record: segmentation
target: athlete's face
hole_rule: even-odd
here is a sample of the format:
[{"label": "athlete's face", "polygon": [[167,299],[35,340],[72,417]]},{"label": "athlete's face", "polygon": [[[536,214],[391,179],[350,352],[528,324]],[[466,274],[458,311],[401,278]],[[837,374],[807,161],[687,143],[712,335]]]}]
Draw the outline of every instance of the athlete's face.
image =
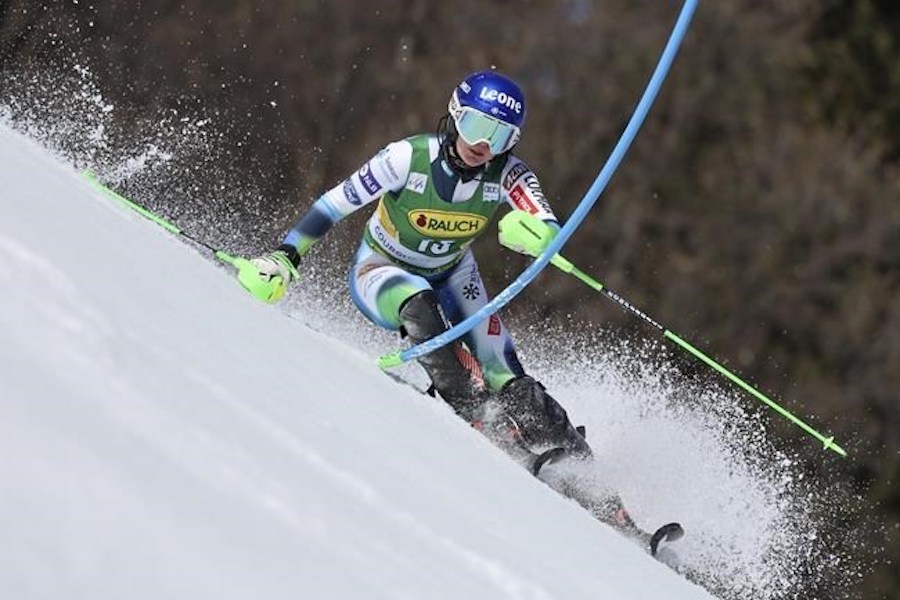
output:
[{"label": "athlete's face", "polygon": [[485,142],[480,142],[474,145],[470,145],[463,140],[461,136],[457,136],[456,147],[458,155],[462,159],[464,163],[470,167],[479,167],[491,160],[494,156],[490,151],[489,145]]}]

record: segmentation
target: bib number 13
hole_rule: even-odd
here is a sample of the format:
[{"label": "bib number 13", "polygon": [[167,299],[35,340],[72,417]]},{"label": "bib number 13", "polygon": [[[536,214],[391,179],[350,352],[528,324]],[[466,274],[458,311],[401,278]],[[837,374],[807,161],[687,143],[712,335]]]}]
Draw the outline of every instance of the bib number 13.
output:
[{"label": "bib number 13", "polygon": [[453,241],[424,239],[418,244],[418,251],[424,253],[435,255],[443,255],[450,251],[453,244]]}]

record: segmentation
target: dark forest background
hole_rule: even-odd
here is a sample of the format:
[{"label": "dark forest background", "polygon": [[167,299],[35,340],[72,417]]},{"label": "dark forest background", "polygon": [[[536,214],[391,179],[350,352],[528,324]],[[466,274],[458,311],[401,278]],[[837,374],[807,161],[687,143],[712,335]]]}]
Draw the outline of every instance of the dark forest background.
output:
[{"label": "dark forest background", "polygon": [[[884,524],[867,543],[885,548],[888,561],[900,560],[900,43],[900,3],[889,0],[702,1],[688,36],[647,122],[603,197],[564,251],[568,258],[692,341],[826,431],[831,431],[852,454],[846,461],[827,455],[792,430],[776,430],[806,457],[809,472],[827,481],[847,481],[871,503],[874,513],[847,515],[847,528],[864,518]],[[154,182],[154,195],[129,180],[135,199],[151,205],[163,196],[182,200],[160,208],[169,215],[192,207],[233,223],[249,249],[270,248],[300,211],[389,141],[435,128],[453,86],[468,72],[493,66],[519,80],[528,97],[528,118],[518,153],[535,168],[558,215],[565,219],[591,184],[627,121],[665,42],[681,2],[617,0],[373,1],[251,0],[112,0],[72,1],[0,0],[0,85],[9,93],[36,73],[64,73],[87,66],[111,105],[108,155],[174,115],[212,120],[216,135],[203,152],[180,162],[180,177]],[[586,300],[586,290],[572,279],[548,271],[521,301],[546,316],[563,313],[616,327],[634,324],[611,304]],[[883,556],[859,591],[865,598],[900,598],[900,575]],[[488,285],[495,290],[527,263],[490,250],[480,256]]]}]

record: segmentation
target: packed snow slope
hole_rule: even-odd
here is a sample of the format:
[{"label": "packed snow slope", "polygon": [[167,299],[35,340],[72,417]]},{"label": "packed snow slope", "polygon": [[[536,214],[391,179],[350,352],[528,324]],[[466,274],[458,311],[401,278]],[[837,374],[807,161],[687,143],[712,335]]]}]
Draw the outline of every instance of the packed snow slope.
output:
[{"label": "packed snow slope", "polygon": [[446,407],[383,375],[365,354],[247,296],[223,268],[151,223],[97,194],[75,172],[35,143],[3,126],[0,130],[0,445],[0,597],[17,599],[240,598],[492,599],[699,599],[711,597],[530,476],[452,415]]}]

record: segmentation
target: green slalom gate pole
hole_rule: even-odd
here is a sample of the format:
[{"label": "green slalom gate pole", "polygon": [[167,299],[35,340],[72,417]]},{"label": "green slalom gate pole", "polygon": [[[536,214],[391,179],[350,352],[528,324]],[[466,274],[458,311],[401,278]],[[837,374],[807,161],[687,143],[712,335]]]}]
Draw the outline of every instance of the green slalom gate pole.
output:
[{"label": "green slalom gate pole", "polygon": [[[84,170],[82,175],[94,188],[113,201],[137,213],[171,233],[187,240],[208,250],[219,260],[235,268],[240,281],[251,282],[257,280],[257,268],[245,258],[235,256],[221,249],[216,248],[201,240],[194,237],[160,216],[117,193],[108,187],[99,180],[95,173],[89,170]],[[256,294],[252,289],[251,293]]]},{"label": "green slalom gate pole", "polygon": [[803,430],[823,444],[824,449],[832,451],[843,457],[847,456],[847,452],[834,441],[834,436],[825,436],[734,374],[701,351],[671,331],[637,308],[620,295],[589,276],[559,254],[552,257],[550,262],[562,271],[575,277],[593,289],[599,292],[629,312],[636,315],[663,333],[664,337],[668,339],[729,379],[742,389],[768,406],[780,415]]},{"label": "green slalom gate pole", "polygon": [[739,377],[688,342],[637,308],[620,295],[589,276],[558,254],[551,259],[551,263],[562,271],[575,277],[628,311],[638,316],[658,330],[662,332],[665,337],[726,377],[742,389],[768,406],[780,415],[803,430],[823,444],[824,449],[832,451],[843,457],[847,456],[846,451],[834,441],[834,436],[827,437],[747,383]]}]

